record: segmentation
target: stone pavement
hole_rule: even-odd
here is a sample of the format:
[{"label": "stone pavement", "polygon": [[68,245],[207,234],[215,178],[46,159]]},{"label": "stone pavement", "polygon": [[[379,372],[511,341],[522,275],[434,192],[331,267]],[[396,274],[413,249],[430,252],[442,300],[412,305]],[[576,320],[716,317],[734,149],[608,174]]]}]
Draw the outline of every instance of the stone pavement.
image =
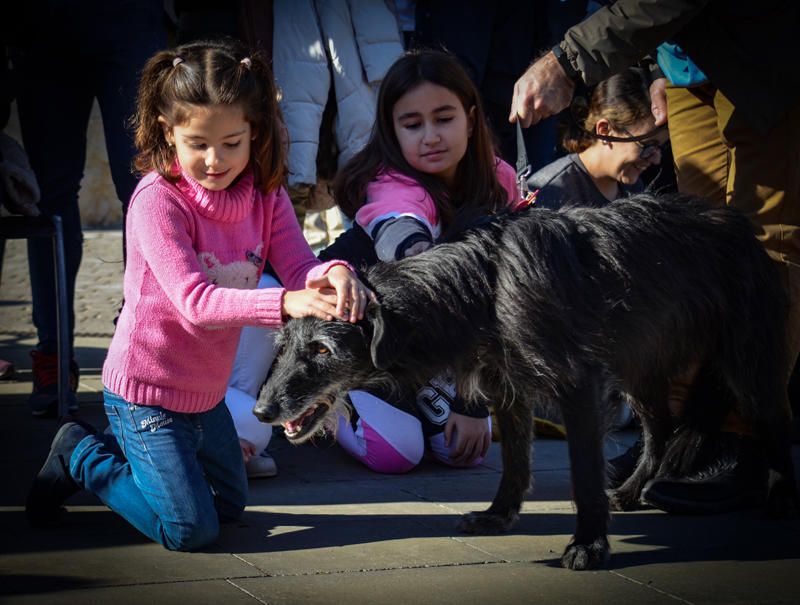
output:
[{"label": "stone pavement", "polygon": [[[800,602],[800,521],[766,521],[758,511],[708,517],[677,517],[650,510],[614,515],[611,526],[612,558],[608,570],[577,573],[561,569],[557,562],[574,526],[566,445],[563,441],[543,440],[536,443],[533,469],[536,486],[517,525],[504,536],[464,536],[453,530],[460,513],[486,507],[495,492],[501,466],[498,445],[494,443],[486,463],[474,470],[456,471],[428,462],[406,476],[387,476],[369,472],[334,447],[292,446],[278,437],[270,446],[279,466],[278,478],[252,481],[249,505],[241,521],[224,527],[217,545],[199,553],[173,553],[149,542],[87,493],[72,498],[65,526],[56,530],[31,530],[26,523],[22,506],[31,480],[44,458],[58,422],[32,418],[24,401],[30,389],[29,349],[34,343],[24,242],[8,241],[0,295],[0,357],[16,362],[16,380],[0,382],[0,546],[0,603],[193,603],[401,603],[418,604],[451,603],[796,603]],[[102,426],[100,369],[121,295],[121,238],[118,231],[88,231],[76,302],[77,324],[76,356],[83,370],[79,392],[81,418]],[[636,436],[629,433],[614,434],[607,447],[613,454]],[[795,450],[796,463],[800,468],[800,447]]]}]

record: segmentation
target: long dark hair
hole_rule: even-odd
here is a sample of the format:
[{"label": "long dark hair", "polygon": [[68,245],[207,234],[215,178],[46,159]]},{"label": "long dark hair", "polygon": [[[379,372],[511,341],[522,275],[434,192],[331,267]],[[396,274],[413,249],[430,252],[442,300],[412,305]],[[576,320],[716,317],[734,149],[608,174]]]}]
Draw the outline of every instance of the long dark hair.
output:
[{"label": "long dark hair", "polygon": [[[368,143],[340,171],[334,183],[335,199],[344,213],[352,219],[366,200],[366,186],[384,170],[394,170],[419,182],[432,197],[443,225],[448,226],[457,214],[463,211],[495,212],[506,206],[508,195],[496,177],[496,158],[491,134],[485,118],[478,91],[464,69],[452,55],[437,50],[415,50],[405,54],[391,66],[382,82],[379,90],[376,120]],[[409,91],[426,81],[446,88],[457,95],[467,115],[474,106],[474,124],[465,155],[459,163],[456,174],[457,191],[451,191],[440,178],[413,169],[403,156],[394,130],[393,109],[398,100]]]},{"label": "long dark hair", "polygon": [[286,172],[286,163],[280,137],[278,100],[272,74],[266,63],[255,54],[249,53],[241,43],[228,39],[195,42],[180,46],[172,50],[160,51],[148,60],[142,73],[137,100],[137,111],[132,121],[135,131],[135,142],[138,153],[134,160],[134,167],[141,174],[154,170],[173,183],[180,178],[172,172],[176,158],[175,149],[168,144],[158,119],[162,115],[170,125],[182,124],[188,121],[192,106],[237,105],[242,107],[246,121],[250,123],[254,139],[251,144],[251,160],[255,186],[264,193],[275,190],[283,183]]},{"label": "long dark hair", "polygon": [[592,135],[599,120],[605,117],[614,127],[633,128],[644,119],[652,115],[648,80],[640,68],[629,68],[600,82],[591,92],[588,99],[584,96],[576,96],[560,123],[561,143],[565,150],[571,153],[579,153],[590,147],[597,139]]}]

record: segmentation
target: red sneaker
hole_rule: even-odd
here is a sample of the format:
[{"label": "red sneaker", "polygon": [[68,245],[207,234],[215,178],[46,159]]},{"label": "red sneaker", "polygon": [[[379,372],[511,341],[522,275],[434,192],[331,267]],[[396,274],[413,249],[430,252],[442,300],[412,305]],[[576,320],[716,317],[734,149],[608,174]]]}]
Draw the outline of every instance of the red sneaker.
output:
[{"label": "red sneaker", "polygon": [[[58,355],[44,353],[34,349],[31,353],[32,360],[33,390],[28,400],[33,416],[56,416],[58,408]],[[79,367],[72,358],[69,364],[69,384],[70,388],[67,394],[68,408],[69,413],[77,412],[78,406],[76,395],[79,379]]]}]

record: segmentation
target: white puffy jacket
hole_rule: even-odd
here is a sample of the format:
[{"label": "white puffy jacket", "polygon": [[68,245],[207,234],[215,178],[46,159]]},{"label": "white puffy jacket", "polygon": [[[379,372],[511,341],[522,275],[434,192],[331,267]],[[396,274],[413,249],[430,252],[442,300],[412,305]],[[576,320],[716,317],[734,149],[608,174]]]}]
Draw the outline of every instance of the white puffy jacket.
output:
[{"label": "white puffy jacket", "polygon": [[273,71],[282,94],[281,107],[289,134],[289,185],[316,183],[316,164],[322,115],[328,96],[332,73],[337,109],[335,128],[340,167],[366,144],[375,119],[375,105],[378,86],[389,67],[404,51],[396,18],[384,0],[274,0]]}]

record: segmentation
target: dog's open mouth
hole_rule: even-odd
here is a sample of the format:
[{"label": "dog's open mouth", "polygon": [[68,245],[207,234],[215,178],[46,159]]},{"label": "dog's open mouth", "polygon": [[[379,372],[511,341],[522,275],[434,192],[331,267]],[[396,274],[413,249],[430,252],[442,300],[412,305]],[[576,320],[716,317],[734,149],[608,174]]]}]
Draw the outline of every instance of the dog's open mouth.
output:
[{"label": "dog's open mouth", "polygon": [[291,441],[301,441],[305,438],[314,434],[320,425],[321,420],[323,419],[330,409],[330,405],[326,402],[319,402],[312,405],[296,418],[282,423],[286,438]]}]

